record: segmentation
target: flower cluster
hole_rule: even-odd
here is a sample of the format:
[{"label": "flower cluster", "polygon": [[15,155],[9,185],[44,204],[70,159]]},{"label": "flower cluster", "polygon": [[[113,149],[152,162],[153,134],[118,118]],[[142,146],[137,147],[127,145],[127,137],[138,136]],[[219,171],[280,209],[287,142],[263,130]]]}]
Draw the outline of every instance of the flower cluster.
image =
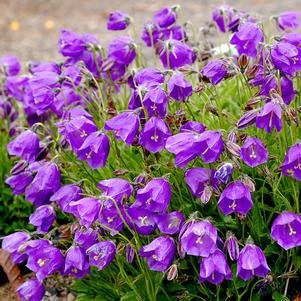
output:
[{"label": "flower cluster", "polygon": [[[266,40],[261,24],[248,14],[224,5],[213,11],[213,23],[222,33],[231,32],[230,46],[221,58],[212,48],[207,59],[201,57],[204,50],[184,25],[180,25],[180,6],[166,7],[154,15],[153,21],[146,24],[141,37],[146,46],[151,47],[161,64],[159,68],[146,65],[141,50],[143,45],[126,33],[114,39],[105,51],[95,36],[88,34],[82,35],[63,29],[58,44],[63,63],[31,63],[24,74],[20,74],[21,66],[17,58],[9,55],[0,59],[3,87],[0,97],[0,116],[8,122],[8,133],[11,137],[6,150],[15,164],[5,181],[16,195],[22,195],[36,207],[28,222],[37,228],[33,233],[19,231],[3,238],[2,248],[10,253],[14,263],[24,263],[36,276],[20,286],[17,292],[22,300],[41,300],[45,292],[43,280],[59,272],[62,276],[85,277],[93,266],[102,271],[112,263],[119,265],[121,256],[147,278],[142,260],[146,260],[149,270],[167,273],[167,280],[174,280],[187,265],[194,271],[196,260],[199,265],[199,283],[208,282],[219,286],[224,280],[251,281],[255,275],[268,285],[280,278],[270,255],[274,253],[286,256],[279,248],[286,250],[301,246],[301,217],[299,213],[299,182],[301,178],[301,145],[298,141],[300,124],[297,89],[301,68],[301,35],[295,32],[299,25],[298,13],[289,12],[273,17],[280,34],[273,39]],[[109,14],[107,29],[119,31],[126,30],[134,24],[132,18],[120,11]],[[148,300],[156,300],[159,289],[152,291],[152,285],[147,285]],[[67,238],[62,236],[60,224],[70,221]],[[238,293],[241,283],[235,292],[241,298],[246,291]],[[275,247],[271,252],[269,244]]]}]

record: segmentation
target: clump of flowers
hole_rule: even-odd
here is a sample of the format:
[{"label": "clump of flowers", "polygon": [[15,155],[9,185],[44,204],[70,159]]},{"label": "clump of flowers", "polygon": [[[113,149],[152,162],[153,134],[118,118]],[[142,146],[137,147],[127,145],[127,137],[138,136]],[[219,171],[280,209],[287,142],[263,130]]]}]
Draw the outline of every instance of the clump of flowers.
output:
[{"label": "clump of flowers", "polygon": [[[6,147],[14,166],[5,181],[15,195],[23,195],[34,207],[28,221],[36,228],[32,233],[19,231],[2,238],[2,248],[8,251],[16,264],[24,263],[35,275],[16,290],[21,300],[43,300],[45,279],[59,275],[88,280],[94,273],[104,273],[107,269],[117,280],[121,279],[129,298],[152,301],[177,296],[179,300],[192,300],[196,297],[205,300],[235,299],[252,300],[254,294],[267,299],[286,297],[291,284],[300,281],[301,216],[299,203],[301,175],[300,106],[301,35],[294,31],[299,27],[299,13],[287,12],[270,18],[278,28],[277,35],[267,39],[260,21],[245,13],[223,4],[214,11],[212,27],[232,34],[225,53],[218,53],[201,42],[181,20],[181,7],[175,6],[162,8],[144,27],[140,39],[125,33],[112,40],[106,51],[92,34],[78,34],[63,28],[58,44],[62,62],[33,63],[21,74],[21,65],[16,57],[6,56],[0,59],[2,86],[0,98],[0,113],[11,140]],[[109,14],[107,29],[117,31],[127,30],[135,25],[130,16],[120,11]],[[156,66],[143,56],[143,47],[150,47],[155,55]],[[167,281],[174,281],[176,285],[171,287]]]}]

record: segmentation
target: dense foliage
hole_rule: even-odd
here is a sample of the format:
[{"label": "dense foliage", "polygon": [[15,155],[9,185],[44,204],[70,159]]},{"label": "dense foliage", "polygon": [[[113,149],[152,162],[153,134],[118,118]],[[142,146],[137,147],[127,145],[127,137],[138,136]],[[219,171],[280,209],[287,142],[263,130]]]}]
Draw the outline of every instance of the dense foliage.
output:
[{"label": "dense foliage", "polygon": [[[3,238],[2,248],[9,251],[15,263],[27,262],[27,266],[37,277],[25,282],[18,290],[21,300],[41,300],[45,292],[44,278],[71,275],[77,279],[72,288],[80,300],[285,300],[299,294],[300,270],[301,221],[299,203],[301,173],[300,106],[301,35],[295,32],[299,25],[299,13],[287,12],[272,18],[278,30],[275,36],[265,37],[262,23],[248,14],[224,5],[213,11],[213,23],[198,32],[189,22],[181,25],[179,6],[162,9],[144,28],[140,40],[136,35],[132,18],[125,14],[116,12],[109,15],[108,30],[133,30],[133,35],[123,35],[113,39],[106,51],[94,36],[87,34],[82,35],[63,29],[58,45],[63,58],[61,62],[31,63],[21,75],[19,61],[13,56],[3,57],[0,62],[2,70],[1,114],[5,123],[4,148],[8,134],[11,138],[7,148],[11,163],[7,161],[6,151],[2,150],[4,174],[14,165],[5,181],[17,196],[23,195],[35,208],[28,218],[35,231],[19,231]],[[226,43],[215,47],[210,40],[216,29],[225,34]],[[3,190],[1,207],[11,201],[6,186]],[[153,61],[146,50],[145,44],[154,52]]]}]

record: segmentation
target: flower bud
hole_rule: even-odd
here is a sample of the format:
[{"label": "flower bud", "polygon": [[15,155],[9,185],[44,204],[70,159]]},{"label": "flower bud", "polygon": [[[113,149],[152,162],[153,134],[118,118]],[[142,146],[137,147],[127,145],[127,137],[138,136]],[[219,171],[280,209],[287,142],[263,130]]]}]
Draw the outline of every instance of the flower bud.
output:
[{"label": "flower bud", "polygon": [[126,259],[128,263],[132,264],[133,261],[135,256],[135,252],[131,244],[128,244],[126,248]]},{"label": "flower bud", "polygon": [[237,141],[237,136],[235,130],[231,130],[228,135],[228,140],[234,143],[238,142]]},{"label": "flower bud", "polygon": [[255,109],[248,112],[241,117],[237,123],[237,127],[240,129],[242,129],[246,128],[251,125],[255,123],[256,122],[256,118],[257,116],[258,110]]},{"label": "flower bud", "polygon": [[251,178],[249,176],[245,175],[244,175],[241,180],[247,187],[251,192],[254,192],[255,190],[255,184]]},{"label": "flower bud", "polygon": [[202,194],[200,198],[200,199],[203,204],[207,204],[209,201],[212,195],[212,191],[210,187],[209,186],[205,186]]},{"label": "flower bud", "polygon": [[230,232],[227,233],[227,238],[225,243],[229,256],[232,261],[237,260],[239,255],[239,248],[238,241],[234,234]]},{"label": "flower bud", "polygon": [[253,79],[256,75],[259,69],[259,65],[254,65],[252,66],[245,71],[245,75],[246,75],[248,79]]},{"label": "flower bud", "polygon": [[16,175],[24,171],[27,166],[28,166],[28,162],[25,160],[20,160],[10,171],[10,172],[12,175]]},{"label": "flower bud", "polygon": [[245,111],[246,110],[248,111],[254,109],[255,106],[262,100],[260,96],[256,96],[258,97],[253,97],[249,100],[247,102],[245,107]]},{"label": "flower bud", "polygon": [[170,281],[176,278],[177,278],[178,274],[177,264],[172,264],[169,269],[167,275],[167,280]]},{"label": "flower bud", "polygon": [[226,149],[232,154],[235,156],[240,156],[240,146],[237,144],[230,141],[227,141],[226,145]]},{"label": "flower bud", "polygon": [[227,183],[233,172],[233,165],[230,163],[227,162],[225,163],[217,169],[214,175],[214,178],[220,181],[225,184]]},{"label": "flower bud", "polygon": [[239,56],[238,60],[238,64],[241,69],[244,70],[246,69],[249,63],[249,60],[247,55],[243,54]]}]

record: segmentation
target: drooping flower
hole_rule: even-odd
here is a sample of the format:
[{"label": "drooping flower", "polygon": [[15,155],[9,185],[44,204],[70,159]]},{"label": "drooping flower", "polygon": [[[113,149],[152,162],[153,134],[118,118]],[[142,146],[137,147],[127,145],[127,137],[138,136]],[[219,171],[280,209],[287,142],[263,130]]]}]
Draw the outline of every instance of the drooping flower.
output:
[{"label": "drooping flower", "polygon": [[256,121],[256,127],[264,129],[267,133],[272,133],[273,128],[274,128],[279,132],[281,131],[282,127],[282,121],[281,116],[282,112],[281,107],[279,104],[272,101],[270,101],[264,105],[261,111],[257,114]]},{"label": "drooping flower", "polygon": [[61,184],[60,182],[61,178],[59,169],[55,163],[50,162],[39,168],[33,180],[25,190],[25,194],[26,200],[32,203],[37,207],[48,203],[51,196],[54,193],[59,189]]},{"label": "drooping flower", "polygon": [[114,207],[109,205],[110,206],[103,205],[100,210],[98,219],[101,225],[99,225],[105,229],[103,230],[105,230],[109,231],[112,236],[121,231],[122,231],[124,224],[122,219],[119,213],[119,210],[123,211],[121,207],[118,211],[114,205]]},{"label": "drooping flower", "polygon": [[181,126],[180,131],[182,133],[188,132],[192,132],[201,133],[205,131],[206,129],[205,125],[199,122],[195,121],[188,121],[183,125]]},{"label": "drooping flower", "polygon": [[201,75],[208,80],[214,85],[216,85],[220,82],[227,76],[228,70],[226,63],[226,62],[220,59],[218,59],[216,60],[210,61],[200,72]]},{"label": "drooping flower", "polygon": [[75,58],[79,57],[85,49],[86,47],[85,42],[80,35],[77,34],[66,29],[62,29],[61,31],[61,35],[58,43],[59,45],[59,49],[60,53],[64,56]]},{"label": "drooping flower", "polygon": [[67,250],[65,257],[65,261],[63,273],[65,275],[72,275],[73,277],[80,278],[84,277],[85,275],[89,273],[90,269],[89,263],[84,249],[79,246],[73,246]]},{"label": "drooping flower", "polygon": [[286,250],[296,247],[301,245],[301,216],[292,212],[284,211],[275,219],[272,225],[271,234],[272,239],[276,241],[280,246]]},{"label": "drooping flower", "polygon": [[177,234],[180,230],[184,222],[184,218],[183,214],[179,211],[172,211],[174,212],[159,214],[159,215],[155,217],[158,228],[161,232],[161,233],[166,234],[172,235]]},{"label": "drooping flower", "polygon": [[131,207],[127,209],[126,214],[126,218],[127,222],[131,229],[135,230],[138,234],[143,235],[148,235],[154,232],[156,225],[154,213],[146,209],[134,207]]},{"label": "drooping flower", "polygon": [[109,139],[105,133],[99,132],[93,132],[87,136],[85,140],[77,151],[77,155],[79,160],[85,160],[93,170],[105,166],[107,161],[110,150],[110,146]]},{"label": "drooping flower", "polygon": [[208,188],[211,192],[210,187],[217,188],[219,183],[215,180],[214,175],[214,171],[213,169],[201,168],[190,168],[185,174],[185,180],[188,187],[194,197],[199,198],[204,202],[208,202],[210,198],[205,201],[204,200],[204,193],[205,195]]},{"label": "drooping flower", "polygon": [[75,201],[79,200],[82,196],[82,192],[83,193],[81,188],[73,184],[68,184],[63,186],[52,195],[50,199],[51,202],[56,202],[61,209],[65,212],[67,213],[71,213],[69,204],[74,201]]},{"label": "drooping flower", "polygon": [[82,145],[86,139],[88,135],[92,133],[97,131],[97,128],[93,121],[88,118],[84,116],[79,116],[81,117],[75,117],[70,120],[68,120],[63,128],[63,131],[60,132],[65,135],[66,139],[71,146],[73,151],[77,151]]},{"label": "drooping flower", "polygon": [[116,38],[110,43],[108,52],[109,52],[108,56],[118,63],[126,65],[128,65],[135,59],[136,55],[136,46],[133,39],[129,36],[121,36]]},{"label": "drooping flower", "polygon": [[288,12],[284,12],[278,15],[273,17],[273,18],[276,22],[277,26],[282,30],[288,32],[295,30],[300,26],[299,16],[300,16],[299,12],[295,11],[286,11]]},{"label": "drooping flower", "polygon": [[76,201],[74,201],[69,204],[70,208],[70,210],[75,217],[79,218],[80,222],[80,224],[88,228],[95,222],[99,214],[101,204],[100,203],[99,199],[90,197],[86,197]]},{"label": "drooping flower", "polygon": [[160,59],[164,67],[164,68],[171,69],[176,69],[185,65],[192,65],[196,58],[196,56],[192,48],[188,45],[177,40],[171,39],[169,39],[161,43],[163,44],[159,46],[159,53]]},{"label": "drooping flower", "polygon": [[14,194],[19,195],[23,194],[25,191],[27,186],[32,182],[33,178],[32,174],[30,172],[26,171],[19,173],[10,177],[5,180],[5,183],[9,185],[11,187]]},{"label": "drooping flower", "polygon": [[271,50],[271,60],[274,65],[276,69],[278,69],[284,73],[290,75],[290,76],[294,76],[295,72],[297,72],[301,70],[301,49],[300,49],[292,44],[284,42],[278,42]]},{"label": "drooping flower", "polygon": [[264,145],[263,144],[261,140],[255,137],[251,137],[247,139],[246,139],[243,146],[241,147],[240,152],[241,157],[244,162],[245,163],[249,166],[253,168],[268,161],[268,151]]},{"label": "drooping flower", "polygon": [[49,229],[52,225],[56,217],[54,209],[51,205],[44,205],[37,208],[34,213],[31,214],[29,218],[29,223],[37,227],[38,234],[39,233],[47,233]]},{"label": "drooping flower", "polygon": [[95,266],[99,269],[97,270],[102,270],[106,268],[111,262],[114,258],[116,253],[116,247],[114,242],[109,240],[107,241],[103,241],[95,244],[90,247],[86,252],[89,257],[90,266],[91,265]]},{"label": "drooping flower", "polygon": [[176,6],[171,8],[167,7],[163,8],[163,9],[155,14],[154,17],[155,22],[162,28],[168,27],[169,26],[175,23],[177,18],[177,8]]},{"label": "drooping flower", "polygon": [[149,244],[144,246],[140,249],[139,256],[146,258],[148,266],[149,266],[150,270],[157,271],[165,272],[171,264],[174,258],[175,254],[176,247],[174,241],[171,237],[167,236],[160,236],[155,239]]},{"label": "drooping flower", "polygon": [[130,23],[130,18],[127,14],[120,12],[117,11],[115,12],[110,13],[107,24],[107,29],[116,31],[117,30],[123,30],[127,28]]},{"label": "drooping flower", "polygon": [[239,248],[238,241],[236,237],[233,233],[229,232],[228,234],[227,232],[227,238],[225,242],[225,245],[227,249],[229,256],[232,261],[237,260],[239,255]]},{"label": "drooping flower", "polygon": [[218,206],[224,215],[228,215],[234,212],[239,213],[244,215],[249,212],[253,205],[250,191],[244,183],[236,181],[229,184],[223,191],[220,197],[218,202]]},{"label": "drooping flower", "polygon": [[283,175],[292,177],[299,181],[301,181],[301,144],[297,143],[289,148],[285,156],[285,157],[284,161],[282,165],[282,171]]},{"label": "drooping flower", "polygon": [[209,131],[205,131],[199,135],[199,140],[197,145],[198,149],[197,148],[198,153],[206,164],[211,163],[217,161],[220,157],[224,149],[224,143],[222,137],[220,133],[216,131],[208,130]]},{"label": "drooping flower", "polygon": [[161,35],[161,31],[156,24],[151,23],[147,23],[144,27],[141,35],[141,39],[145,42],[146,46],[151,47],[155,46],[158,42]]},{"label": "drooping flower", "polygon": [[254,276],[258,276],[259,277],[264,278],[270,270],[267,263],[266,258],[263,252],[259,247],[254,244],[248,243],[241,251],[238,258],[237,265],[237,274],[242,280],[246,281],[250,279]]},{"label": "drooping flower", "polygon": [[185,101],[187,97],[191,96],[192,94],[192,86],[185,78],[181,73],[178,73],[173,75],[170,79],[168,83],[168,92],[171,98],[172,98],[178,101]]},{"label": "drooping flower", "polygon": [[207,281],[213,284],[217,285],[223,282],[224,279],[231,280],[232,280],[232,275],[228,263],[224,254],[221,250],[217,249],[214,252],[208,256],[203,258],[200,265],[200,273],[199,278],[200,282],[204,282]]},{"label": "drooping flower", "polygon": [[35,159],[38,153],[39,149],[39,143],[40,141],[38,135],[34,133],[34,132],[30,130],[26,130],[19,135],[7,145],[7,148],[9,155],[13,156],[17,156],[29,162],[33,162]]},{"label": "drooping flower", "polygon": [[148,91],[144,96],[143,101],[143,106],[147,109],[149,117],[156,115],[160,117],[164,117],[166,114],[166,110],[168,102],[168,98],[166,94],[162,88],[161,87],[157,87]]},{"label": "drooping flower", "polygon": [[74,243],[75,243],[81,247],[86,250],[87,249],[97,242],[98,242],[98,233],[94,230],[91,228],[86,229],[88,230],[80,229],[76,230],[75,234],[74,235]]},{"label": "drooping flower", "polygon": [[30,239],[30,235],[28,233],[22,232],[16,232],[14,233],[4,237],[2,243],[2,249],[10,253],[11,258],[15,264],[18,264],[22,262],[27,258],[26,254],[19,252],[19,249],[22,245],[24,243]]},{"label": "drooping flower", "polygon": [[143,86],[149,89],[155,88],[160,84],[164,83],[164,74],[158,69],[150,67],[146,68],[144,68],[136,72],[133,78],[133,83],[134,81],[135,86]]},{"label": "drooping flower", "polygon": [[125,142],[130,146],[133,142],[139,128],[139,119],[136,113],[134,112],[125,112],[120,114],[119,114],[111,119],[106,121],[104,128],[106,130],[110,130],[114,131],[114,132],[116,139],[121,140]]},{"label": "drooping flower", "polygon": [[147,150],[153,153],[156,153],[164,149],[167,138],[171,135],[170,131],[167,124],[166,123],[163,119],[156,117],[151,117],[144,126],[139,136],[139,144],[141,145]]},{"label": "drooping flower", "polygon": [[225,33],[228,29],[229,28],[227,28],[233,17],[233,9],[229,5],[225,4],[218,7],[213,11],[212,16],[213,21],[215,22],[221,32]]},{"label": "drooping flower", "polygon": [[223,183],[226,184],[229,180],[233,172],[233,168],[234,169],[232,164],[228,162],[226,162],[217,169],[214,174],[214,179]]},{"label": "drooping flower", "polygon": [[136,200],[133,207],[141,207],[148,210],[152,212],[162,213],[166,212],[172,196],[170,185],[166,179],[162,178],[155,178],[150,181],[145,187],[137,191]]},{"label": "drooping flower", "polygon": [[19,60],[16,56],[10,55],[6,55],[0,58],[0,67],[7,76],[14,76],[18,75],[21,69],[21,65]]},{"label": "drooping flower", "polygon": [[178,40],[182,42],[185,42],[187,38],[187,34],[183,26],[174,26],[172,27],[163,29],[162,31],[161,29],[161,34],[160,38],[161,40],[165,40],[169,39]]},{"label": "drooping flower", "polygon": [[53,246],[46,246],[42,248],[35,248],[35,251],[30,253],[29,256],[28,261],[26,266],[32,271],[36,274],[37,279],[41,282],[48,276],[54,273],[59,270],[62,266],[64,261],[63,256],[60,250]]},{"label": "drooping flower", "polygon": [[36,279],[28,279],[18,287],[17,291],[18,295],[22,301],[30,301],[28,300],[35,301],[40,301],[43,299],[45,292],[45,288],[42,283],[41,283]]},{"label": "drooping flower", "polygon": [[103,180],[98,183],[97,187],[103,191],[101,196],[108,196],[114,199],[118,204],[122,203],[123,200],[125,200],[129,199],[133,190],[132,186],[131,185],[127,180],[119,178],[113,178],[111,179]]},{"label": "drooping flower", "polygon": [[239,54],[245,54],[252,57],[256,57],[259,48],[261,47],[260,44],[264,40],[264,36],[262,31],[255,23],[251,22],[242,23],[239,29],[238,32],[234,33],[230,41],[230,44],[235,45]]},{"label": "drooping flower", "polygon": [[185,252],[189,255],[207,257],[216,250],[217,230],[209,221],[205,220],[203,221],[193,221],[188,224],[185,229],[180,235],[179,239],[181,246]]}]

